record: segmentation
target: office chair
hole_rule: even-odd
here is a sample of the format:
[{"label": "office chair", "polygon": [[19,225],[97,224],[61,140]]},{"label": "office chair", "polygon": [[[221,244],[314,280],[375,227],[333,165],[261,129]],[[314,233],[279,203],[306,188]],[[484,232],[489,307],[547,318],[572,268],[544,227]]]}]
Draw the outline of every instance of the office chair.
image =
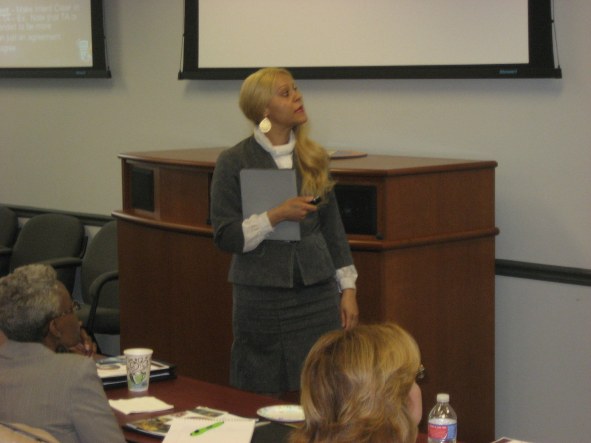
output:
[{"label": "office chair", "polygon": [[80,275],[81,293],[84,304],[78,314],[85,328],[90,335],[103,334],[118,335],[120,331],[119,312],[118,277],[117,232],[117,224],[115,220],[105,224],[96,234],[88,246],[82,262]]},{"label": "office chair", "polygon": [[18,227],[18,219],[16,213],[7,207],[0,204],[0,276],[6,275],[9,270],[9,262],[12,251],[12,246],[16,238]]},{"label": "office chair", "polygon": [[22,227],[12,248],[12,253],[10,257],[9,272],[21,266],[34,263],[41,263],[51,265],[56,270],[58,279],[63,283],[71,294],[73,290],[77,267],[81,264],[86,242],[83,225],[79,219],[69,215],[49,213],[31,217]]}]

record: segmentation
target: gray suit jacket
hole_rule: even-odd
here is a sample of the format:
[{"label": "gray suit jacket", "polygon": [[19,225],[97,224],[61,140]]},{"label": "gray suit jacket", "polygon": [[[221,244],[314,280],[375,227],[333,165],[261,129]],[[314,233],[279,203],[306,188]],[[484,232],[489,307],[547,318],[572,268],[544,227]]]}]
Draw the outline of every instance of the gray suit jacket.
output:
[{"label": "gray suit jacket", "polygon": [[[257,168],[278,169],[273,159],[251,136],[233,147],[221,153],[216,163],[211,186],[211,216],[214,229],[214,241],[221,249],[234,253],[229,278],[233,283],[266,287],[294,287],[294,269],[298,266],[304,285],[310,285],[333,278],[337,269],[353,264],[351,253],[340,215],[335,195],[332,191],[320,206],[317,212],[309,214],[300,224],[301,241],[297,242],[288,242],[272,240],[265,240],[253,251],[243,253],[244,239],[242,228],[243,215],[241,201],[240,170],[244,168]],[[298,174],[298,189],[302,179]]]},{"label": "gray suit jacket", "polygon": [[0,421],[17,422],[40,428],[48,432],[62,443],[86,442],[91,443],[117,443],[126,441],[108,403],[93,360],[78,355],[64,354],[56,354],[40,343],[22,343],[9,340],[0,347]]}]

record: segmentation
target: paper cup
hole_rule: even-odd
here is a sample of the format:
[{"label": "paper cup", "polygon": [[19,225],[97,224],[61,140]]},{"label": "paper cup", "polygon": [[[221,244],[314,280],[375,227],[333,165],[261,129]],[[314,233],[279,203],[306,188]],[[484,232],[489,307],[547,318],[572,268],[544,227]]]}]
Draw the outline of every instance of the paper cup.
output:
[{"label": "paper cup", "polygon": [[126,358],[127,374],[128,390],[135,392],[140,392],[148,390],[150,376],[151,358],[153,351],[152,349],[142,348],[132,348],[124,350],[124,354]]}]

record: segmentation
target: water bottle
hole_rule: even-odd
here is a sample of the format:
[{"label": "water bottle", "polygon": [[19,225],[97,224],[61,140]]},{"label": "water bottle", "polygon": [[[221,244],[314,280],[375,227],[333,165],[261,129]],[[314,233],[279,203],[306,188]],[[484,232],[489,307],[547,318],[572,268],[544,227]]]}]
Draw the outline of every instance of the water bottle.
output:
[{"label": "water bottle", "polygon": [[457,415],[449,403],[450,394],[444,393],[439,393],[437,396],[437,403],[430,412],[428,418],[428,443],[456,443],[457,437]]}]

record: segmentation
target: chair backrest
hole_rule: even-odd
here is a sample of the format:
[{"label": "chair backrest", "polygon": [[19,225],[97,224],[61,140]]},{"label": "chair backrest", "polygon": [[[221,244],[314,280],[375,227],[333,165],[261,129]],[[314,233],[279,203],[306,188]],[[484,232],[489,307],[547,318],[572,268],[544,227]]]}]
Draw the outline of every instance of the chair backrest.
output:
[{"label": "chair backrest", "polygon": [[13,245],[16,237],[18,226],[18,219],[16,213],[6,206],[0,205],[0,246],[5,246],[9,247]]},{"label": "chair backrest", "polygon": [[9,273],[10,256],[12,252],[12,246],[17,235],[18,227],[18,218],[15,212],[5,206],[0,205],[0,277]]},{"label": "chair backrest", "polygon": [[[31,217],[23,226],[15,242],[10,260],[10,272],[18,267],[29,264],[64,257],[80,257],[83,251],[84,243],[84,228],[81,221],[77,218],[69,215],[48,213]],[[75,278],[75,269],[57,269],[58,277],[70,292],[72,292]]]},{"label": "chair backrest", "polygon": [[[117,235],[117,221],[112,221],[107,223],[95,234],[87,248],[83,259],[80,278],[81,286],[81,292],[84,303],[91,304],[92,302],[89,289],[92,283],[103,273],[118,270]],[[113,282],[106,285],[101,296],[101,306],[117,307],[112,304],[118,305],[117,297],[118,289],[117,282]]]}]

